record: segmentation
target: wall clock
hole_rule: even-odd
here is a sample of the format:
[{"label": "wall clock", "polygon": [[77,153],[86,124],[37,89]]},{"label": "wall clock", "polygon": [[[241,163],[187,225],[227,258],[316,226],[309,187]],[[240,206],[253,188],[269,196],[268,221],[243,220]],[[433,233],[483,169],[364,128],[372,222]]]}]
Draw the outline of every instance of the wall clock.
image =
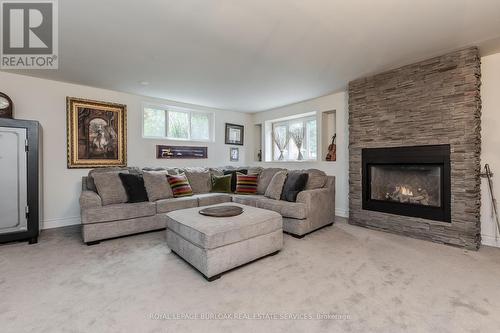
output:
[{"label": "wall clock", "polygon": [[12,114],[13,106],[12,100],[5,94],[0,92],[0,117],[7,118],[12,118]]}]

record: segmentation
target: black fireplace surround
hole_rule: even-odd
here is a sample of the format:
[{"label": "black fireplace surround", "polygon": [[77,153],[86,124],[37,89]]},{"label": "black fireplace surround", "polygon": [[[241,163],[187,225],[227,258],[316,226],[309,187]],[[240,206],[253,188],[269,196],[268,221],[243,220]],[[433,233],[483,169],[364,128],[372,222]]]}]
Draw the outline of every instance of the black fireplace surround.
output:
[{"label": "black fireplace surround", "polygon": [[451,222],[451,209],[450,145],[429,145],[427,146],[414,146],[387,148],[368,148],[362,149],[362,209],[369,210],[446,222]]}]

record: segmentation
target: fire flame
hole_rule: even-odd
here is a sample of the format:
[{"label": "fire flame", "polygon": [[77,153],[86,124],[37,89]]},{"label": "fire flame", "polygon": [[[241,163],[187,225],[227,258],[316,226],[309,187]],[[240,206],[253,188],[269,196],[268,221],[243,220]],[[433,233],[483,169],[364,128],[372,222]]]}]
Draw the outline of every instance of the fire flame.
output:
[{"label": "fire flame", "polygon": [[400,193],[403,195],[409,196],[413,196],[413,192],[410,190],[411,189],[405,186],[402,186],[400,190]]}]

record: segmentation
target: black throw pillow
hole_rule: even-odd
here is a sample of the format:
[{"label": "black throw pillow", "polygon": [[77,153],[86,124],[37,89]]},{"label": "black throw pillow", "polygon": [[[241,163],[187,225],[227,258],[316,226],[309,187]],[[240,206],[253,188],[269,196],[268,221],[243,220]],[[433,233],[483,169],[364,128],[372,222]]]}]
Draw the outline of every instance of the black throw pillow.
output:
[{"label": "black throw pillow", "polygon": [[142,174],[132,174],[118,173],[128,197],[128,201],[126,202],[132,203],[143,202],[148,201],[148,196],[145,188]]},{"label": "black throw pillow", "polygon": [[233,194],[236,190],[237,178],[236,173],[238,172],[246,175],[248,174],[248,170],[246,169],[233,169],[229,170],[223,170],[224,175],[232,174],[231,175],[231,192],[233,192]]},{"label": "black throw pillow", "polygon": [[304,190],[307,183],[308,177],[308,173],[289,173],[284,184],[281,196],[281,200],[292,202],[295,202],[297,197],[298,193]]}]

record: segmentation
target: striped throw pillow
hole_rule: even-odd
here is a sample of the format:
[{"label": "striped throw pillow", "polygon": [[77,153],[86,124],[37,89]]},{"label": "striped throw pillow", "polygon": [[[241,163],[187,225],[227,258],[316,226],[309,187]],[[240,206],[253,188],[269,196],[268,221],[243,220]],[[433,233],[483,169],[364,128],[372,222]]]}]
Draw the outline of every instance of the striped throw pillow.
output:
[{"label": "striped throw pillow", "polygon": [[167,175],[167,178],[169,183],[172,190],[173,195],[176,199],[178,197],[193,196],[193,192],[189,182],[185,174],[181,173],[180,175]]},{"label": "striped throw pillow", "polygon": [[252,174],[246,175],[238,172],[236,175],[237,176],[236,187],[236,193],[239,194],[257,194],[258,174]]}]

